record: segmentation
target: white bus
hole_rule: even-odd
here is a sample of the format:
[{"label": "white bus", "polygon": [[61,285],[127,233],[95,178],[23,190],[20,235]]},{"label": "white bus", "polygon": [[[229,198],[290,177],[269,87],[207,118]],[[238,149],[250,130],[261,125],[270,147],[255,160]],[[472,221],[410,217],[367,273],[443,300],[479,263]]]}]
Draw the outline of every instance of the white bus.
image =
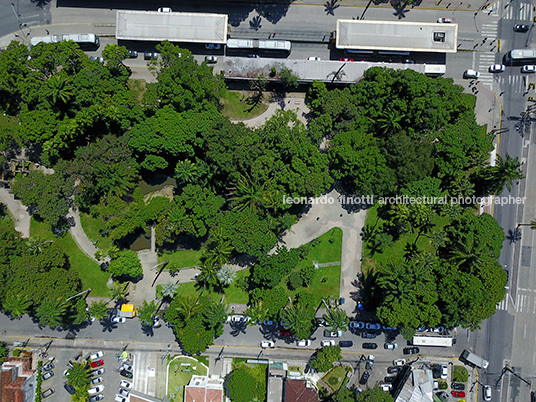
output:
[{"label": "white bus", "polygon": [[257,50],[261,51],[279,53],[283,53],[288,54],[291,49],[291,42],[284,40],[268,40],[246,39],[227,39],[227,50]]},{"label": "white bus", "polygon": [[84,34],[69,34],[51,35],[36,37],[32,37],[30,42],[31,46],[35,46],[41,43],[57,43],[61,41],[72,41],[78,44],[81,49],[88,49],[93,50],[98,48],[100,44],[100,40],[95,34],[91,33],[86,33]]},{"label": "white bus", "polygon": [[456,341],[452,336],[430,335],[419,334],[414,336],[412,340],[412,344],[416,346],[429,346],[448,347],[452,347]]}]

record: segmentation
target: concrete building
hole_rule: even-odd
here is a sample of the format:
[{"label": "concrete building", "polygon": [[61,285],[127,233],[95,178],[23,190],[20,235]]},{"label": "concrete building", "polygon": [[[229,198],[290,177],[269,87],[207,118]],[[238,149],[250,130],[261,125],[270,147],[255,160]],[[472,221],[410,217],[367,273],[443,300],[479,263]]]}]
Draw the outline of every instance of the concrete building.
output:
[{"label": "concrete building", "polygon": [[283,402],[318,402],[319,398],[316,389],[309,384],[306,379],[294,379],[286,378],[284,385],[284,395]]},{"label": "concrete building", "polygon": [[37,384],[36,371],[31,369],[31,362],[29,358],[8,358],[0,368],[0,402],[34,402],[36,397],[36,390]]},{"label": "concrete building", "polygon": [[189,384],[184,388],[184,402],[223,402],[224,398],[223,391],[223,379],[212,376],[211,377],[194,375],[190,380]]},{"label": "concrete building", "polygon": [[396,402],[434,402],[433,389],[433,382],[432,371],[423,365],[420,367],[410,367],[403,373],[403,377],[398,388],[393,395]]}]

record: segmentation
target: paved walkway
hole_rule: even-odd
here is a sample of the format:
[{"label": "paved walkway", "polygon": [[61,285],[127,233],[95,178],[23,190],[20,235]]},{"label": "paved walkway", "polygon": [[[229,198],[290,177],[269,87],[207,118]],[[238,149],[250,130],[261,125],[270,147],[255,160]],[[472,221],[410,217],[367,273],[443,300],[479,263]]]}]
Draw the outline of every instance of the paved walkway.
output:
[{"label": "paved walkway", "polygon": [[14,195],[4,188],[0,188],[0,202],[5,204],[12,217],[14,221],[14,229],[20,232],[23,238],[30,238],[30,226],[31,218],[26,206],[25,207],[19,199],[15,199]]},{"label": "paved walkway", "polygon": [[101,263],[95,258],[95,254],[98,250],[93,243],[88,237],[85,232],[81,224],[80,215],[78,209],[75,210],[71,207],[66,217],[74,219],[74,225],[70,228],[69,232],[81,251],[82,251],[90,258],[96,262]]}]

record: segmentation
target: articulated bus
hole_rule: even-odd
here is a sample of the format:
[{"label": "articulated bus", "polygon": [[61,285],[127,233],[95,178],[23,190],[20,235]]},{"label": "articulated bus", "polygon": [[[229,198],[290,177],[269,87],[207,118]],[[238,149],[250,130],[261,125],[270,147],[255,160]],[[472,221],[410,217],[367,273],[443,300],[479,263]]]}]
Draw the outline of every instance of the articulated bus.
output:
[{"label": "articulated bus", "polygon": [[81,49],[88,50],[95,50],[99,47],[100,43],[99,38],[95,34],[91,33],[87,33],[83,34],[70,34],[50,35],[38,37],[31,37],[31,46],[34,46],[40,43],[57,43],[61,41],[72,41],[78,44]]},{"label": "articulated bus", "polygon": [[455,344],[455,340],[452,336],[425,334],[427,335],[421,334],[416,334],[412,340],[412,344],[416,346],[430,346],[447,347],[451,347]]},{"label": "articulated bus", "polygon": [[513,49],[507,53],[504,57],[504,63],[510,65],[517,65],[536,64],[536,49]]},{"label": "articulated bus", "polygon": [[271,53],[288,54],[291,49],[291,42],[284,40],[268,40],[246,39],[227,39],[227,49],[232,51],[234,50],[238,51],[245,50],[257,50],[262,52]]}]

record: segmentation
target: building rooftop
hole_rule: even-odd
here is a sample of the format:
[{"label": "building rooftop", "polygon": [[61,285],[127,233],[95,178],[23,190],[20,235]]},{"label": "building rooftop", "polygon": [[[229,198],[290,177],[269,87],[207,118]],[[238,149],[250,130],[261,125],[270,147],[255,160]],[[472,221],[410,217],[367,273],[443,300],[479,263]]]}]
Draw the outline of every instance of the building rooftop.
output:
[{"label": "building rooftop", "polygon": [[395,394],[395,402],[433,402],[433,382],[432,371],[424,366],[421,368],[410,367],[404,376],[400,386]]},{"label": "building rooftop", "polygon": [[454,23],[405,22],[357,20],[342,20],[337,20],[336,37],[336,48],[341,49],[400,51],[453,53],[457,51],[457,37],[458,25]]},{"label": "building rooftop", "polygon": [[288,377],[285,381],[285,397],[283,400],[286,402],[318,402],[319,400],[317,392],[314,388],[310,387],[306,380],[288,379]]},{"label": "building rooftop", "polygon": [[120,40],[135,40],[158,41],[168,40],[172,42],[216,43],[225,44],[227,39],[228,21],[228,16],[224,14],[196,13],[179,13],[173,12],[167,13],[152,11],[142,11],[118,10],[116,16],[116,38]]}]

